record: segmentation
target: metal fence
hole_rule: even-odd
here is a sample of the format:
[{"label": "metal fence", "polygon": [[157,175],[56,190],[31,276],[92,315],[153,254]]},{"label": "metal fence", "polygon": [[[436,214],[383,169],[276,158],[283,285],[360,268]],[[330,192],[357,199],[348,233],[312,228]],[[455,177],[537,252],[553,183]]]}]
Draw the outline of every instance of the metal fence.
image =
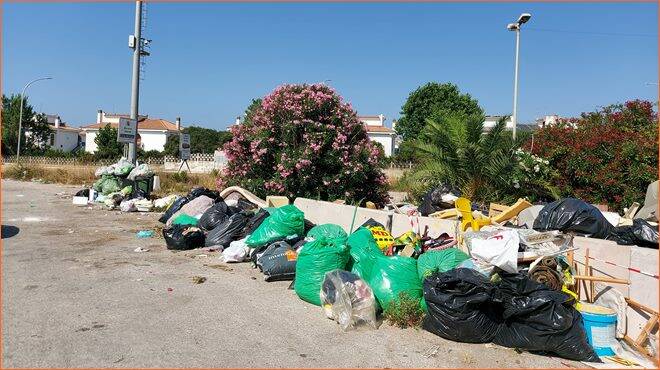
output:
[{"label": "metal fence", "polygon": [[[33,164],[49,166],[92,166],[96,167],[105,166],[115,163],[116,160],[107,159],[103,160],[93,160],[71,157],[22,156],[18,159],[14,156],[2,157],[2,164],[9,164],[19,162],[25,164]],[[217,155],[205,153],[193,153],[188,161],[190,166],[198,168],[202,172],[223,168],[227,163],[225,155]],[[164,166],[165,169],[177,169],[182,161],[178,157],[170,156],[165,156],[161,158],[148,158],[142,159],[138,158],[139,163],[145,163],[154,166]],[[385,166],[385,169],[396,170],[406,170],[412,168],[414,164],[411,162],[391,162]]]}]

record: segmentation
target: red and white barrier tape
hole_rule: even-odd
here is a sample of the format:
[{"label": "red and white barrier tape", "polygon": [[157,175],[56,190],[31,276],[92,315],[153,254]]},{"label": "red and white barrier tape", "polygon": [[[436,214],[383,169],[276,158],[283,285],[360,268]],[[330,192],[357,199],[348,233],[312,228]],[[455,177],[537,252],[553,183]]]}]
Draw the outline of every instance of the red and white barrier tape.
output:
[{"label": "red and white barrier tape", "polygon": [[656,274],[646,272],[636,268],[624,266],[608,261],[603,260],[589,256],[589,260],[590,259],[601,262],[607,264],[627,269],[627,270],[645,275],[657,279],[660,277]]}]

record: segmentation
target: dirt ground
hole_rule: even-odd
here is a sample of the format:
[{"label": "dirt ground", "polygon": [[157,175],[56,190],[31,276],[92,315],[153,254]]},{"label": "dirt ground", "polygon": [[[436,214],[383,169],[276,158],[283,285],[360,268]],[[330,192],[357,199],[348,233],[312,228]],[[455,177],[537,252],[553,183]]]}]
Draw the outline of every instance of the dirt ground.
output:
[{"label": "dirt ground", "polygon": [[[301,301],[289,287],[289,282],[264,282],[260,273],[248,264],[221,264],[218,253],[199,250],[175,253],[166,249],[162,238],[139,239],[134,235],[138,230],[151,229],[157,225],[158,214],[123,213],[71,205],[71,195],[79,189],[58,185],[2,180],[2,343],[3,367],[386,367],[492,367],[545,367],[562,368],[581,365],[567,360],[525,353],[489,344],[467,344],[448,341],[422,330],[402,330],[383,324],[379,329],[344,332],[333,322],[325,318],[320,308]],[[207,277],[206,283],[192,284],[193,276]],[[137,247],[149,248],[149,252],[134,252]]]}]

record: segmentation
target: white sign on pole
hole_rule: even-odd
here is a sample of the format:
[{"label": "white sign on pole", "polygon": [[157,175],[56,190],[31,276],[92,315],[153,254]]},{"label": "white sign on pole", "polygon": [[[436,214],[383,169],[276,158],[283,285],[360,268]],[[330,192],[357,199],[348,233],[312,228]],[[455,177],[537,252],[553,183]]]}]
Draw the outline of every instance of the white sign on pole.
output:
[{"label": "white sign on pole", "polygon": [[120,118],[119,123],[117,134],[117,141],[121,143],[133,143],[135,140],[137,132],[137,120],[134,119]]},{"label": "white sign on pole", "polygon": [[187,160],[189,159],[191,155],[190,144],[190,135],[188,134],[181,133],[180,136],[180,149],[179,147],[180,154],[180,158],[183,160]]}]

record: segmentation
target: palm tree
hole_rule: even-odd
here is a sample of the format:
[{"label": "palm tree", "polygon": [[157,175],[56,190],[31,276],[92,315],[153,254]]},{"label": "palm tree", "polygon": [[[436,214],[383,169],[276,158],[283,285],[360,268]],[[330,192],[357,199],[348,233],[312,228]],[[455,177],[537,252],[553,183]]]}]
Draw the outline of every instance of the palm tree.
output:
[{"label": "palm tree", "polygon": [[427,125],[414,145],[416,155],[420,158],[420,164],[411,172],[411,180],[422,184],[427,188],[443,183],[459,188],[464,196],[474,201],[488,201],[501,199],[510,185],[507,176],[516,164],[513,154],[515,148],[524,138],[514,142],[510,134],[505,131],[507,117],[502,117],[492,129],[485,133],[483,131],[483,116],[477,115],[468,116],[460,115],[443,116],[439,121],[427,120]]}]

